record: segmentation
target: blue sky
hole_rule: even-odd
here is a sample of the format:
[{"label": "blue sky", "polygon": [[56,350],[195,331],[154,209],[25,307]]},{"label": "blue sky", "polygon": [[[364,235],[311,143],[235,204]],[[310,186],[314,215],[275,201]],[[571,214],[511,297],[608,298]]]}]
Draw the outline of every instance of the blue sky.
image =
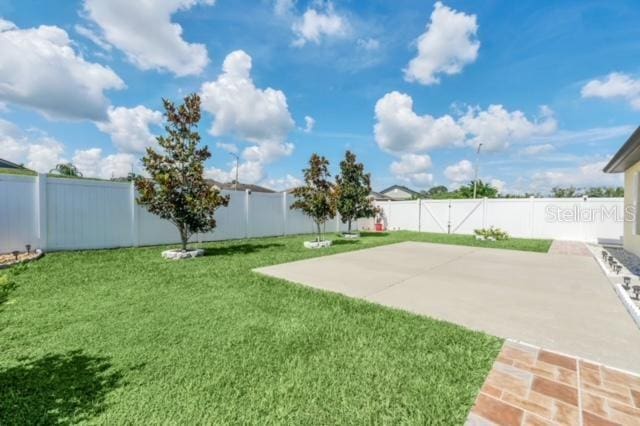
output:
[{"label": "blue sky", "polygon": [[73,161],[85,174],[109,178],[137,168],[141,152],[161,130],[161,97],[177,100],[189,92],[202,93],[204,114],[200,132],[214,154],[207,167],[207,175],[224,181],[235,175],[230,149],[241,155],[240,180],[282,188],[295,186],[312,151],[327,156],[335,170],[346,148],[354,151],[372,174],[376,190],[395,183],[422,190],[438,183],[453,187],[472,179],[476,146],[481,143],[480,178],[494,182],[506,192],[547,191],[552,185],[618,185],[621,177],[602,175],[601,167],[640,123],[640,8],[637,1],[410,1],[277,1],[181,0],[138,2],[119,0],[90,0],[57,2],[0,0],[0,157],[18,161],[43,171],[60,161]]}]

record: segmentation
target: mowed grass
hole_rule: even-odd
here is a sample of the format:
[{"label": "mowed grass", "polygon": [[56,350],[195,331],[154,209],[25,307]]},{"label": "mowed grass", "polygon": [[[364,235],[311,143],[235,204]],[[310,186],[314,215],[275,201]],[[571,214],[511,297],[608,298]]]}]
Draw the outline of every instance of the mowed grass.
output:
[{"label": "mowed grass", "polygon": [[544,251],[549,248],[549,241],[515,240],[491,243],[477,242],[471,237],[399,232],[387,234],[367,234],[359,241],[341,241],[329,250],[311,251],[302,247],[305,236],[260,239],[204,244],[207,256],[189,261],[166,261],[160,258],[162,247],[55,253],[10,273],[16,287],[0,301],[0,424],[98,423],[103,424],[462,424],[502,344],[499,339],[449,324],[329,293],[325,293],[253,273],[251,268],[402,241],[427,241]]}]

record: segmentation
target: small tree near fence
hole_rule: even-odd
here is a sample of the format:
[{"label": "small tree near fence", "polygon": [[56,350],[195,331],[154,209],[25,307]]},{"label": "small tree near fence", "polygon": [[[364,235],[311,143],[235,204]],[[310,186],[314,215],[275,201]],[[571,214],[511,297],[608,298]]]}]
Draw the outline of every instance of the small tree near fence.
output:
[{"label": "small tree near fence", "polygon": [[188,240],[196,232],[208,232],[216,227],[214,216],[216,209],[221,206],[227,206],[229,197],[221,195],[218,189],[204,181],[204,162],[212,156],[207,147],[198,148],[200,137],[197,127],[201,117],[200,106],[200,97],[195,93],[184,98],[184,104],[177,106],[169,100],[163,99],[166,121],[165,129],[168,135],[157,137],[158,144],[163,150],[159,151],[148,147],[142,162],[151,178],[136,177],[135,185],[139,193],[138,202],[151,212],[173,223],[179,230],[183,251],[187,249]]},{"label": "small tree near fence", "polygon": [[340,213],[342,222],[348,224],[348,233],[351,233],[352,226],[352,222],[360,218],[373,217],[376,212],[373,202],[370,196],[371,191],[370,174],[364,172],[364,164],[356,162],[356,155],[349,151],[346,151],[345,158],[340,164],[340,174],[336,178],[336,200],[337,211]]},{"label": "small tree near fence", "polygon": [[291,192],[296,198],[290,209],[300,209],[303,213],[312,218],[316,226],[316,241],[322,241],[322,225],[328,220],[334,218],[336,213],[334,187],[331,181],[329,180],[330,176],[328,169],[329,163],[327,159],[314,153],[309,160],[309,168],[303,169],[305,185],[301,187],[296,188]]}]

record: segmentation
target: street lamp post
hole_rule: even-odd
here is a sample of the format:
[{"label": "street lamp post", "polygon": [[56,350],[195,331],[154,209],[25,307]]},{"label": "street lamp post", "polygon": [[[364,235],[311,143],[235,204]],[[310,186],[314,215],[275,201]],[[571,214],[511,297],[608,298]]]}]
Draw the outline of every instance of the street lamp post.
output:
[{"label": "street lamp post", "polygon": [[234,157],[236,161],[235,176],[234,187],[234,191],[237,191],[238,182],[239,164],[239,156],[235,153],[229,153],[230,155]]},{"label": "street lamp post", "polygon": [[481,148],[483,144],[479,142],[476,154],[475,176],[474,182],[473,195],[474,200],[476,198],[477,190],[477,185],[479,173],[479,156]]}]

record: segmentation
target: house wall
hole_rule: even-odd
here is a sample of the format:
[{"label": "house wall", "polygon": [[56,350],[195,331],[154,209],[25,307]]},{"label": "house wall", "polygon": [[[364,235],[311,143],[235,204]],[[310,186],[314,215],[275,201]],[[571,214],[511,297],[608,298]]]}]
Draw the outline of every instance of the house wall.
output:
[{"label": "house wall", "polygon": [[412,195],[412,194],[397,188],[394,188],[393,190],[386,192],[382,194],[385,195],[397,200],[404,200],[411,199]]},{"label": "house wall", "polygon": [[[625,209],[629,209],[632,211],[637,211],[639,197],[638,197],[640,188],[638,184],[640,177],[640,162],[625,171],[625,179],[624,186],[625,190],[624,201]],[[624,223],[624,248],[629,251],[639,256],[640,256],[640,235],[638,232],[638,217],[634,214],[631,218]]]}]

